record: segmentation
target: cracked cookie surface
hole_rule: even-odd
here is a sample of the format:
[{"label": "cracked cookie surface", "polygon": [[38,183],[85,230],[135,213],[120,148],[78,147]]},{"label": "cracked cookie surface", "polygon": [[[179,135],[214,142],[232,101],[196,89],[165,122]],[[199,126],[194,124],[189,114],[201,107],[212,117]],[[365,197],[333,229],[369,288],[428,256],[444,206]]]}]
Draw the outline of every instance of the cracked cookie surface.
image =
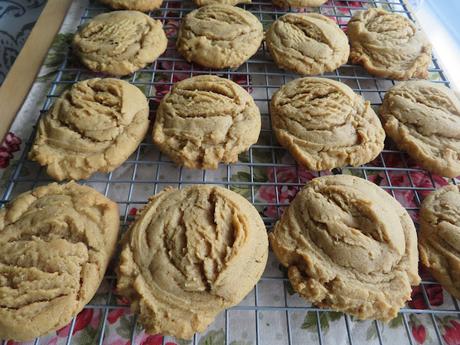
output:
[{"label": "cracked cookie surface", "polygon": [[376,319],[388,321],[394,318],[399,310],[411,296],[411,285],[419,285],[417,241],[415,228],[407,211],[385,191],[371,182],[349,175],[336,175],[317,178],[308,183],[296,196],[275,226],[274,231],[269,235],[270,243],[274,252],[283,265],[288,268],[289,279],[295,291],[307,300],[320,307],[327,307],[354,315],[361,319]]},{"label": "cracked cookie surface", "polygon": [[82,81],[72,85],[71,89],[64,92],[55,102],[49,111],[39,122],[35,141],[29,154],[29,158],[36,161],[47,169],[47,173],[56,180],[87,178],[95,172],[108,172],[112,171],[122,164],[137,147],[144,137],[148,129],[149,124],[148,115],[148,102],[143,93],[136,87],[122,80],[109,78],[103,79],[95,78]]},{"label": "cracked cookie surface", "polygon": [[460,100],[454,92],[443,85],[426,81],[410,81],[399,83],[386,93],[380,112],[387,135],[391,137],[400,148],[404,150],[421,165],[426,169],[440,175],[450,177],[456,177],[460,175]]},{"label": "cracked cookie surface", "polygon": [[26,341],[63,327],[71,321],[93,297],[100,284],[116,244],[119,228],[119,215],[117,205],[93,189],[71,182],[64,185],[52,184],[21,194],[0,210],[0,338]]},{"label": "cracked cookie surface", "polygon": [[400,80],[405,80],[413,78],[421,78],[426,79],[428,75],[428,68],[431,61],[431,45],[422,31],[416,27],[414,23],[401,15],[389,12],[379,8],[371,8],[365,11],[356,12],[348,24],[348,35],[351,46],[350,60],[354,63],[363,65],[368,72],[377,76]]},{"label": "cracked cookie surface", "polygon": [[272,0],[273,4],[276,6],[285,8],[288,7],[294,8],[311,7],[318,7],[327,2],[327,0]]},{"label": "cracked cookie surface", "polygon": [[78,56],[82,63],[92,71],[108,73],[112,75],[119,76],[130,74],[144,67],[155,60],[167,49],[167,39],[159,20],[155,20],[143,13],[135,11],[113,11],[98,15],[82,26],[75,35],[73,41],[73,51]]},{"label": "cracked cookie surface", "polygon": [[123,241],[120,263],[118,270],[118,292],[130,299],[133,312],[139,312],[139,320],[148,333],[159,333],[184,338],[191,338],[195,332],[202,332],[223,309],[237,304],[250,292],[264,271],[268,253],[268,243],[266,230],[263,222],[254,206],[241,196],[222,187],[196,185],[179,190],[169,188],[151,198],[148,204],[137,217]]},{"label": "cracked cookie surface", "polygon": [[265,40],[271,55],[278,66],[284,69],[296,72],[305,75],[314,75],[335,70],[342,65],[347,62],[349,54],[349,48],[347,36],[332,20],[327,17],[320,14],[313,13],[305,14],[297,14],[289,13],[281,17],[274,22],[267,31]]},{"label": "cracked cookie surface", "polygon": [[286,148],[299,163],[311,170],[320,171],[351,165],[355,166],[366,163],[372,160],[380,153],[384,146],[385,133],[377,116],[368,102],[343,83],[324,78],[313,78],[309,77],[296,79],[282,86],[271,99],[270,110],[273,130],[280,144]]},{"label": "cracked cookie surface", "polygon": [[99,0],[100,2],[109,6],[114,9],[129,10],[133,10],[145,12],[151,11],[157,9],[161,6],[163,0]]},{"label": "cracked cookie surface", "polygon": [[421,262],[428,268],[431,273],[442,285],[445,289],[453,295],[456,299],[460,299],[460,186],[448,185],[429,194],[422,204],[420,214],[420,222],[419,245]]},{"label": "cracked cookie surface", "polygon": [[250,94],[233,81],[215,76],[196,76],[179,82],[173,85],[172,90],[162,100],[157,110],[153,131],[153,142],[174,161],[189,168],[204,169],[216,169],[219,162],[230,163],[238,161],[238,154],[244,152],[253,144],[257,142],[261,127],[261,121],[260,112]]},{"label": "cracked cookie surface", "polygon": [[263,29],[262,25],[256,17],[249,12],[237,7],[228,5],[217,4],[202,7],[187,14],[182,21],[178,34],[177,45],[178,50],[188,62],[194,62],[206,67],[219,69],[228,67],[233,68],[238,67],[256,53],[263,39]]}]

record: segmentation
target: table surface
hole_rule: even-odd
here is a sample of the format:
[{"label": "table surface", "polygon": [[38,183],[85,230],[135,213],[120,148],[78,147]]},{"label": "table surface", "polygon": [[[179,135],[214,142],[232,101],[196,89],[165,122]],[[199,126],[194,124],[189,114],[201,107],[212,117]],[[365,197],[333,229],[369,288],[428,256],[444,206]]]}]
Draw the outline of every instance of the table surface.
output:
[{"label": "table surface", "polygon": [[19,53],[44,7],[46,0],[19,0],[15,1],[7,0],[0,0],[0,85],[1,85]]},{"label": "table surface", "polygon": [[460,69],[458,69],[458,56],[460,56],[460,23],[459,19],[460,11],[460,1],[456,0],[418,0],[419,5],[414,6],[416,15],[422,27],[427,34],[441,63],[448,75],[453,87],[460,90]]},{"label": "table surface", "polygon": [[[361,322],[343,314],[311,306],[291,291],[285,271],[280,269],[278,261],[271,254],[266,271],[260,282],[241,304],[220,314],[207,331],[196,335],[191,342],[182,342],[172,338],[145,334],[124,300],[118,298],[113,293],[115,278],[113,271],[109,271],[95,297],[79,315],[66,327],[27,344],[54,345],[75,344],[135,345],[162,344],[225,345],[362,344],[449,344],[457,344],[460,337],[460,305],[421,269],[423,284],[414,289],[412,302],[403,309],[396,319],[388,324],[370,321]],[[186,63],[173,47],[180,19],[194,7],[190,0],[165,0],[161,10],[150,13],[153,18],[162,20],[170,42],[169,50],[153,64],[127,78],[129,82],[135,85],[149,98],[152,116],[160,99],[170,88],[173,82],[198,74],[216,74],[233,80],[248,89],[261,111],[262,127],[259,141],[234,164],[227,165],[221,164],[217,171],[197,171],[178,167],[158,151],[148,136],[135,152],[120,168],[109,174],[96,174],[89,179],[81,182],[95,188],[119,204],[124,231],[138,209],[144,206],[148,197],[171,185],[178,187],[196,183],[217,184],[238,192],[250,200],[258,209],[267,226],[271,227],[297,191],[309,180],[316,176],[331,172],[311,173],[298,166],[289,154],[278,144],[270,128],[269,100],[274,91],[288,81],[299,76],[277,69],[263,44],[255,56],[237,70],[210,71]],[[0,206],[22,192],[51,181],[44,171],[26,158],[34,137],[34,128],[41,109],[43,114],[59,95],[74,82],[98,76],[68,57],[68,43],[78,24],[108,10],[94,1],[78,0],[73,3],[62,29],[55,42],[23,107],[15,120],[6,144],[10,153],[14,153],[14,158],[4,164],[5,168],[0,170]],[[429,191],[449,183],[460,183],[427,173],[402,153],[388,140],[383,151],[376,160],[360,167],[347,167],[333,172],[364,177],[392,194],[416,220],[421,201]],[[384,92],[394,85],[393,81],[370,76],[360,66],[347,64],[333,73],[328,73],[324,77],[344,82],[377,107],[381,104]],[[399,3],[399,0],[367,0],[348,2],[332,0],[322,7],[322,13],[335,17],[343,28],[351,15],[352,4],[356,7]],[[282,13],[271,6],[270,0],[253,0],[255,4],[242,6],[254,12],[267,26]],[[435,58],[430,69],[430,80],[446,84],[445,77]],[[404,10],[398,4],[394,10]],[[424,3],[419,9],[421,15]]]}]

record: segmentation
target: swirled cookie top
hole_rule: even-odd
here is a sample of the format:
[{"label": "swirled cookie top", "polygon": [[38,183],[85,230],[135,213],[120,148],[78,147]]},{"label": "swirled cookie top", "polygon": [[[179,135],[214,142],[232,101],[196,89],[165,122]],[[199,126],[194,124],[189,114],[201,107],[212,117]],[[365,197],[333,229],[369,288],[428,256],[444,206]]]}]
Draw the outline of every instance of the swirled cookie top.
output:
[{"label": "swirled cookie top", "polygon": [[82,81],[75,84],[58,98],[45,116],[40,120],[37,134],[32,148],[28,156],[42,165],[46,165],[48,174],[58,180],[87,178],[96,171],[112,171],[122,163],[137,147],[144,137],[148,127],[148,106],[147,99],[138,88],[122,80],[109,78],[105,79],[94,78]]},{"label": "swirled cookie top", "polygon": [[402,80],[414,78],[428,78],[428,67],[431,62],[431,45],[423,33],[407,18],[399,14],[388,12],[380,8],[370,8],[364,11],[356,12],[348,24],[348,35],[351,46],[351,52],[350,57],[352,62],[362,64],[369,72],[378,76]]},{"label": "swirled cookie top", "polygon": [[100,72],[105,72],[114,75],[124,75],[132,73],[152,62],[166,50],[167,40],[160,21],[154,19],[145,14],[135,11],[115,11],[101,14],[95,17],[81,27],[74,37],[73,44],[74,51],[81,60],[89,69]]},{"label": "swirled cookie top", "polygon": [[65,185],[50,184],[20,195],[0,210],[0,294],[0,337],[4,339],[29,340],[64,326],[87,304],[98,288],[115,247],[119,226],[118,206],[93,189],[72,182]]},{"label": "swirled cookie top", "polygon": [[387,134],[404,150],[428,170],[444,176],[455,177],[460,176],[460,100],[453,91],[442,85],[426,81],[409,81],[400,83],[387,92],[380,111]]},{"label": "swirled cookie top", "polygon": [[294,288],[303,296],[317,305],[330,307],[353,314],[363,319],[376,319],[391,320],[410,297],[412,285],[419,284],[417,241],[415,228],[406,210],[384,190],[365,180],[348,175],[318,177],[309,183],[297,195],[270,235],[270,240],[275,253],[282,263],[288,267],[289,277]]},{"label": "swirled cookie top", "polygon": [[268,252],[268,245],[265,227],[257,211],[248,201],[237,194],[220,187],[197,185],[180,190],[167,190],[155,196],[138,217],[130,230],[129,236],[123,248],[119,272],[118,290],[135,302],[135,309],[140,312],[140,322],[151,332],[159,332],[187,338],[191,337],[193,333],[204,329],[222,309],[238,303],[252,289],[264,270]]},{"label": "swirled cookie top", "polygon": [[157,111],[153,132],[153,141],[177,163],[193,168],[217,168],[218,162],[235,162],[238,158],[238,154],[248,149],[250,145],[256,142],[260,132],[261,122],[260,113],[254,101],[247,91],[233,81],[215,76],[197,76],[176,83],[170,92],[162,100]]},{"label": "swirled cookie top", "polygon": [[188,62],[192,61],[206,67],[215,68],[238,67],[257,52],[263,38],[263,29],[262,25],[257,18],[249,12],[234,6],[220,4],[204,6],[191,12],[182,20],[178,35],[177,43],[177,47],[180,53],[185,57]]},{"label": "swirled cookie top", "polygon": [[308,75],[320,74],[326,71],[333,71],[343,64],[347,62],[350,50],[347,37],[337,24],[327,17],[317,13],[299,14],[290,13],[280,17],[271,25],[266,34],[266,42],[271,54],[278,66],[301,74]]},{"label": "swirled cookie top", "polygon": [[346,164],[355,165],[366,163],[375,158],[383,148],[385,134],[378,118],[368,102],[354,92],[345,84],[325,78],[300,78],[286,84],[279,89],[271,99],[270,108],[273,129],[279,142],[288,149],[297,161],[312,170],[322,170],[345,166]]},{"label": "swirled cookie top", "polygon": [[451,293],[457,298],[460,298],[460,282],[458,272],[458,267],[460,267],[460,186],[449,185],[432,192],[424,201],[421,208],[421,226],[419,238],[421,257],[422,263],[427,266],[438,281]]}]

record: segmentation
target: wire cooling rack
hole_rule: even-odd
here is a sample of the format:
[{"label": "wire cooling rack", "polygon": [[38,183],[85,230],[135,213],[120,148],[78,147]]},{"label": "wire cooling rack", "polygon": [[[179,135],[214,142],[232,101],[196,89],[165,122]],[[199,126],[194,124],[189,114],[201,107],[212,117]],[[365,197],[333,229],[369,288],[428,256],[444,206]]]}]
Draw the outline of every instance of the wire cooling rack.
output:
[{"label": "wire cooling rack", "polygon": [[[118,203],[124,231],[132,219],[136,208],[144,206],[148,197],[171,185],[179,187],[191,184],[208,183],[221,185],[236,191],[247,197],[259,210],[269,229],[295,194],[309,179],[326,173],[313,173],[302,170],[276,141],[271,131],[268,107],[272,94],[282,85],[298,76],[279,69],[273,63],[264,44],[252,58],[237,70],[211,70],[186,63],[176,51],[174,45],[178,24],[184,15],[195,8],[190,1],[166,0],[160,9],[148,15],[162,21],[169,40],[167,52],[155,62],[126,79],[141,89],[149,99],[152,118],[160,99],[176,81],[199,74],[214,74],[234,80],[251,92],[262,113],[262,131],[258,142],[234,164],[222,165],[215,171],[195,171],[178,167],[154,147],[149,136],[120,168],[110,174],[96,174],[82,183],[90,185]],[[224,331],[221,343],[229,345],[240,344],[232,334],[235,320],[244,314],[247,321],[245,325],[237,324],[238,328],[246,328],[246,344],[357,344],[357,321],[346,315],[337,316],[333,324],[337,331],[334,339],[326,335],[327,326],[323,321],[328,310],[312,306],[291,293],[288,279],[276,266],[276,260],[270,255],[269,265],[260,282],[241,304],[225,311],[216,320]],[[415,165],[407,155],[397,150],[388,140],[383,151],[372,163],[357,167],[349,167],[328,172],[333,174],[348,173],[362,177],[379,184],[403,204],[416,221],[420,202],[428,192],[447,182],[457,184],[455,178],[449,181],[426,172]],[[425,309],[406,307],[401,310],[402,324],[402,343],[418,344],[412,332],[411,315],[423,315],[432,328],[431,343],[444,344],[446,339],[442,334],[439,316],[450,315],[457,320],[460,316],[459,304],[453,297],[446,295],[445,299],[452,299],[440,307],[430,304],[429,289],[437,283],[431,280],[423,280],[420,291]],[[371,76],[359,66],[346,64],[334,72],[324,76],[347,84],[377,107],[381,104],[385,91],[394,85],[393,81]],[[52,182],[41,167],[26,159],[34,137],[34,132],[27,142],[19,162],[4,191],[0,203],[5,203],[18,194],[34,187]],[[403,0],[385,1],[339,1],[331,0],[319,9],[307,9],[325,14],[334,19],[343,29],[354,11],[369,7],[382,7],[414,19]],[[52,83],[42,113],[46,111],[63,90],[78,81],[98,76],[79,65],[69,52]],[[103,284],[109,287],[104,298],[92,301],[86,308],[101,311],[101,328],[96,343],[104,344],[108,326],[107,318],[109,311],[129,307],[114,296],[115,276],[110,268]],[[284,14],[283,10],[274,8],[268,0],[258,1],[242,6],[257,16],[266,28],[275,19]],[[308,315],[313,323],[313,333],[307,342],[304,333],[296,331],[299,316]],[[379,322],[369,321],[375,332],[375,337],[368,343],[382,344],[390,342],[383,333],[386,326]],[[430,80],[450,85],[435,57],[430,68]],[[81,23],[109,9],[91,0],[82,17]],[[131,316],[131,344],[135,345],[135,335],[139,330],[135,316]],[[76,318],[70,324],[65,344],[72,344]],[[203,335],[196,334],[190,344],[212,344],[203,340]],[[279,289],[282,299],[270,300],[270,290]],[[163,336],[161,342],[165,344],[172,339]],[[39,344],[41,339],[36,339],[33,344]],[[261,313],[268,315],[263,321]]]}]

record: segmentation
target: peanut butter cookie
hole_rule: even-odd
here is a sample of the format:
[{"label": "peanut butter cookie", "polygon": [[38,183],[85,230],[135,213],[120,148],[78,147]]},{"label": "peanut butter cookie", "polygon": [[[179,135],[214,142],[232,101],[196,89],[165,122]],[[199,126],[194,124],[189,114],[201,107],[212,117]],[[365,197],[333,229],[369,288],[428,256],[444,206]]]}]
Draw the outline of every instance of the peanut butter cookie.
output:
[{"label": "peanut butter cookie", "polygon": [[263,39],[263,29],[262,25],[256,17],[251,13],[240,8],[228,5],[217,4],[201,7],[191,12],[183,19],[178,33],[177,46],[178,50],[188,62],[194,62],[206,67],[220,69],[229,67],[234,68],[238,67],[256,53]]},{"label": "peanut butter cookie", "polygon": [[442,85],[426,81],[409,81],[398,84],[386,93],[380,112],[386,133],[395,141],[398,146],[405,151],[427,170],[443,176],[456,177],[460,175],[460,100],[453,91]]},{"label": "peanut butter cookie", "polygon": [[456,299],[460,299],[460,186],[449,185],[431,193],[424,201],[421,208],[420,217],[420,224],[419,245],[421,261],[448,292],[450,292]]},{"label": "peanut butter cookie", "polygon": [[293,8],[312,7],[318,7],[323,4],[327,2],[327,0],[272,0],[273,4],[279,7],[285,7],[283,8],[289,7]]},{"label": "peanut butter cookie", "polygon": [[133,311],[139,313],[140,322],[148,333],[160,333],[182,338],[191,338],[195,332],[202,332],[223,309],[237,304],[250,292],[261,276],[266,264],[268,252],[268,242],[265,226],[257,211],[246,199],[235,193],[221,187],[196,185],[180,190],[168,189],[152,197],[147,205],[137,217],[124,240],[118,272],[118,291],[130,300]]},{"label": "peanut butter cookie", "polygon": [[64,92],[57,100],[45,116],[40,120],[36,137],[28,158],[36,161],[47,169],[47,173],[56,180],[87,178],[95,172],[109,172],[121,165],[138,146],[147,132],[149,123],[148,116],[148,102],[143,93],[136,87],[122,80],[109,78],[105,79],[94,78],[73,84],[70,90]]},{"label": "peanut butter cookie", "polygon": [[160,7],[162,3],[162,0],[99,0],[100,2],[109,6],[114,9],[129,10],[135,10],[145,12],[151,11]]},{"label": "peanut butter cookie", "polygon": [[353,63],[362,64],[368,72],[377,76],[400,80],[405,80],[413,78],[428,78],[428,66],[431,62],[431,45],[421,30],[417,28],[413,22],[399,14],[388,12],[380,8],[370,8],[364,11],[356,12],[348,24],[348,35],[351,45],[350,59]]},{"label": "peanut butter cookie", "polygon": [[280,144],[288,149],[295,159],[310,170],[326,170],[347,165],[355,166],[366,163],[372,160],[380,153],[384,146],[385,133],[377,116],[368,102],[343,83],[324,78],[299,78],[284,85],[275,93],[271,100],[270,109],[273,130]]},{"label": "peanut butter cookie", "polygon": [[204,169],[216,169],[219,162],[230,163],[238,160],[238,154],[245,151],[253,144],[257,142],[261,127],[261,119],[259,110],[251,96],[241,87],[233,81],[215,76],[197,76],[175,83],[171,91],[162,100],[157,110],[153,133],[153,142],[174,161],[189,168]]},{"label": "peanut butter cookie", "polygon": [[27,341],[56,330],[69,323],[93,297],[101,282],[115,247],[119,229],[119,214],[117,205],[93,189],[71,182],[64,185],[52,184],[21,194],[0,210],[0,339],[10,339],[18,341]]},{"label": "peanut butter cookie", "polygon": [[411,285],[418,285],[420,281],[418,274],[418,259],[416,231],[412,221],[406,210],[386,192],[371,182],[349,175],[337,175],[317,178],[308,183],[296,196],[275,227],[269,238],[274,252],[283,265],[288,268],[289,279],[295,291],[307,300],[320,307],[327,307],[354,315],[360,319],[376,319],[388,321],[394,318],[399,310],[411,296]]},{"label": "peanut butter cookie", "polygon": [[289,13],[279,18],[271,25],[266,34],[266,43],[271,55],[279,67],[305,75],[314,75],[335,70],[342,65],[347,62],[350,50],[347,37],[343,31],[329,18],[320,14],[314,13],[302,14],[304,13]]},{"label": "peanut butter cookie", "polygon": [[119,76],[130,74],[144,67],[155,60],[167,49],[167,39],[160,21],[153,19],[147,15],[136,11],[114,11],[98,15],[81,27],[74,37],[73,42],[73,50],[85,66],[94,71],[107,73],[112,75]]}]

